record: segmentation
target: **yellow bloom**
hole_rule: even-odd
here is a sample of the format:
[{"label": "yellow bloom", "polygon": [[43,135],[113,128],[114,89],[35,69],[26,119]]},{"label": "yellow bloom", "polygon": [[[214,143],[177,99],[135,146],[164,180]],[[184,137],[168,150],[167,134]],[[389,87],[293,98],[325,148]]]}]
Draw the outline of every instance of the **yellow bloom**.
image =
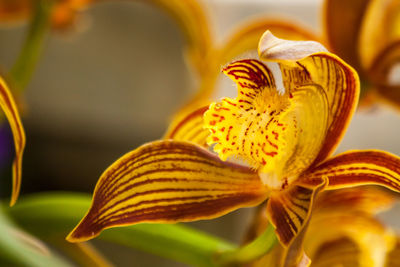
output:
[{"label": "yellow bloom", "polygon": [[364,85],[362,89],[367,101],[372,96],[377,94],[387,101],[399,107],[400,103],[400,85],[389,84],[389,75],[391,70],[395,65],[400,63],[399,57],[400,49],[400,0],[377,0],[361,1],[357,0],[349,1],[326,0],[324,4],[324,27],[327,45],[335,53],[345,60],[357,70]]},{"label": "yellow bloom", "polygon": [[[302,241],[316,194],[321,191],[367,184],[378,184],[396,191],[400,191],[400,158],[385,152],[372,150],[348,152],[329,158],[340,140],[355,110],[359,92],[359,83],[357,73],[338,57],[330,53],[319,43],[310,41],[288,41],[276,38],[268,30],[259,41],[259,57],[279,69],[282,77],[275,76],[263,61],[252,59],[239,60],[224,68],[224,72],[238,84],[238,97],[234,99],[224,98],[221,102],[196,110],[184,118],[168,133],[176,140],[165,140],[152,142],[124,155],[109,167],[101,176],[95,188],[92,205],[87,214],[67,238],[70,242],[81,242],[95,237],[105,228],[144,222],[154,222],[171,223],[215,218],[238,208],[258,205],[267,199],[267,216],[274,226],[282,246],[291,248],[284,261],[287,267],[308,259],[302,253]],[[249,167],[224,160],[232,156],[248,162]],[[208,145],[215,144],[214,150],[218,153],[219,157],[205,148],[205,138]],[[183,131],[190,131],[191,135],[179,134]],[[210,136],[204,138],[207,129]]]},{"label": "yellow bloom", "polygon": [[[315,204],[312,217],[309,223],[309,227],[304,239],[305,250],[312,260],[311,267],[336,266],[362,267],[395,266],[392,262],[398,258],[394,253],[399,250],[400,246],[393,231],[380,223],[374,216],[379,212],[392,206],[394,199],[393,195],[376,188],[360,187],[355,188],[324,192],[320,194]],[[258,210],[246,239],[250,240],[264,231],[268,224],[264,206]],[[282,247],[278,245],[273,252],[256,261],[252,266],[278,266],[284,251]]]}]

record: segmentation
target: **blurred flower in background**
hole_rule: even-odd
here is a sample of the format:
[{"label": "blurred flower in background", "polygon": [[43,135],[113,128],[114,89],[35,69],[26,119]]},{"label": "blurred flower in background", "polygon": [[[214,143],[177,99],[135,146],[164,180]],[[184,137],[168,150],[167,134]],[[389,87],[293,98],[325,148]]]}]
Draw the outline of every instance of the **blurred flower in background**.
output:
[{"label": "blurred flower in background", "polygon": [[[61,30],[65,30],[69,28],[73,27],[76,22],[77,16],[79,13],[89,6],[90,3],[95,2],[92,0],[50,0],[47,2],[54,2],[54,6],[52,12],[51,19],[51,24],[54,29]],[[33,0],[2,0],[0,3],[0,23],[8,25],[18,24],[27,21],[30,17],[34,15],[35,6],[37,1]]]},{"label": "blurred flower in background", "polygon": [[[390,76],[394,70],[400,63],[400,0],[380,0],[360,1],[326,0],[324,3],[324,26],[326,42],[329,48],[345,60],[357,70],[360,76],[362,84],[362,96],[361,105],[373,101],[375,97],[382,98],[387,102],[392,104],[399,109],[400,105],[400,83],[395,83],[390,81]],[[396,75],[400,75],[397,70]]]},{"label": "blurred flower in background", "polygon": [[[395,201],[395,196],[383,190],[371,187],[361,187],[320,193],[317,199],[308,231],[305,236],[304,243],[305,251],[313,260],[310,267],[326,267],[330,266],[359,267],[381,266],[394,267],[399,264],[396,254],[400,248],[400,236],[396,235],[395,231],[378,220],[375,215],[392,207]],[[266,214],[266,205],[259,208],[250,227],[246,237],[247,243],[263,232],[269,223]],[[283,249],[278,244],[272,252],[254,263],[253,266],[279,266]]]}]

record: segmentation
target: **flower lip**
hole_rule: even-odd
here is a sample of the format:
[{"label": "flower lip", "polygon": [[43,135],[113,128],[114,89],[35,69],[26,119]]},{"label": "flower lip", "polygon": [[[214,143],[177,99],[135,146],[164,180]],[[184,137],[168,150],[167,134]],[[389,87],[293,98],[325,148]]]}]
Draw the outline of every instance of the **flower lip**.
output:
[{"label": "flower lip", "polygon": [[[224,98],[221,103],[215,103],[211,105],[209,110],[205,114],[206,128],[210,129],[211,135],[208,139],[209,145],[216,143],[214,149],[224,161],[230,156],[236,156],[243,159],[256,169],[264,169],[270,161],[278,161],[282,154],[284,156],[285,142],[285,134],[291,129],[290,124],[296,123],[295,119],[289,119],[285,116],[291,111],[290,93],[281,93],[275,89],[275,82],[271,72],[265,65],[258,61],[254,60],[244,60],[231,64],[223,70],[228,76],[233,77],[238,83],[240,87],[237,99]],[[290,135],[295,135],[297,131],[293,131]]]},{"label": "flower lip", "polygon": [[[276,89],[275,82],[272,73],[262,62],[255,60],[240,60],[227,66],[223,71],[239,85],[238,97],[234,99],[226,98],[220,102],[212,104],[204,116],[205,126],[211,133],[207,140],[209,145],[215,144],[214,149],[223,160],[233,156],[242,159],[258,171],[264,184],[272,190],[282,190],[296,179],[311,163],[315,158],[325,136],[327,121],[327,101],[321,86],[311,84],[300,86],[294,90],[286,90],[282,93]],[[303,160],[299,162],[299,157],[304,151]],[[307,142],[313,142],[313,145],[308,145]]]}]

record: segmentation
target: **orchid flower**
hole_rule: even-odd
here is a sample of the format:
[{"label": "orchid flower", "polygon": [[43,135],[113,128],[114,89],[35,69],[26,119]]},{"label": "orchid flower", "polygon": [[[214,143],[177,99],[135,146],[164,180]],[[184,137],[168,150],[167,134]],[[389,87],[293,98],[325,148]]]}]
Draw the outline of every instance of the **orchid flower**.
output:
[{"label": "orchid flower", "polygon": [[324,7],[324,26],[326,39],[328,46],[335,53],[345,60],[357,70],[364,85],[362,93],[368,97],[374,94],[380,95],[383,99],[399,107],[400,103],[400,86],[390,82],[389,77],[392,70],[400,62],[399,58],[400,48],[400,0],[392,0],[346,1],[326,0]]},{"label": "orchid flower", "polygon": [[[220,102],[195,111],[182,120],[173,132],[196,130],[190,135],[201,136],[208,130],[207,145],[215,144],[214,149],[218,156],[204,148],[204,138],[200,138],[198,142],[177,140],[164,140],[148,143],[124,155],[110,166],[101,176],[94,191],[93,202],[87,214],[66,239],[72,242],[80,242],[94,238],[105,228],[147,222],[172,223],[215,218],[242,207],[255,206],[268,199],[267,215],[282,245],[291,248],[292,253],[286,255],[285,265],[289,266],[308,259],[302,252],[301,243],[309,220],[315,196],[322,190],[329,190],[368,184],[378,184],[396,191],[400,191],[400,158],[389,153],[373,150],[347,152],[334,157],[330,157],[341,138],[355,110],[359,92],[359,83],[357,73],[341,59],[327,51],[321,44],[311,41],[289,41],[277,38],[267,31],[259,41],[259,55],[261,60],[247,59],[231,63],[223,71],[238,84],[238,97],[234,99],[225,98]],[[269,68],[260,60],[276,62],[282,73],[283,88],[278,89],[276,80]],[[249,166],[225,160],[229,158],[237,158],[247,162]]]},{"label": "orchid flower", "polygon": [[[350,266],[354,267],[397,266],[390,263],[396,259],[394,252],[400,249],[400,245],[393,230],[385,226],[374,217],[378,213],[391,207],[395,200],[392,194],[377,188],[367,187],[354,188],[323,192],[319,195],[314,207],[313,216],[310,221],[308,231],[304,239],[305,250],[312,260],[311,266]],[[258,210],[247,237],[249,240],[262,233],[268,224],[265,206]],[[252,266],[278,266],[284,252],[283,247],[277,245],[272,252],[255,262]]]}]

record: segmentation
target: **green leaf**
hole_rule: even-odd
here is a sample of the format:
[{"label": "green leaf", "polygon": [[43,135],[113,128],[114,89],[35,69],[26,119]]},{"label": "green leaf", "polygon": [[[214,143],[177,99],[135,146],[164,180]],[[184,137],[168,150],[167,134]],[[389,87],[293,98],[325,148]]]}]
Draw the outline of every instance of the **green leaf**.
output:
[{"label": "green leaf", "polygon": [[[235,249],[235,246],[215,237],[180,224],[138,224],[138,225],[108,229],[103,232],[98,238],[104,240],[120,244],[195,266],[218,266],[214,263],[214,259],[217,254]],[[84,215],[89,208],[91,201],[90,196],[85,194],[71,193],[42,193],[22,198],[14,207],[8,210],[9,214],[21,226],[33,234],[43,238],[55,237],[54,235],[65,237]]]},{"label": "green leaf", "polygon": [[33,267],[46,266],[73,266],[53,254],[38,240],[17,228],[5,215],[2,208],[0,206],[0,266],[29,266]]}]

